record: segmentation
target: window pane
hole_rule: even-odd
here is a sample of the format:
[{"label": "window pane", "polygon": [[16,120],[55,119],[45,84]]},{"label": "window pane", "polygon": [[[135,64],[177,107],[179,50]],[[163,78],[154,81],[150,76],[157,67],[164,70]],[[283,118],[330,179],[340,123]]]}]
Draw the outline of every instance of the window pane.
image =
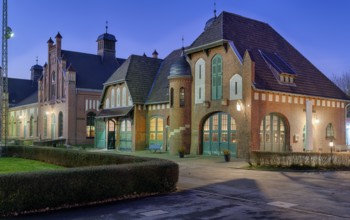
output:
[{"label": "window pane", "polygon": [[163,119],[161,118],[156,118],[158,119],[157,124],[157,130],[159,131],[163,131]]},{"label": "window pane", "polygon": [[228,118],[226,114],[222,114],[221,117],[221,130],[226,131],[229,129],[227,127],[228,123]]},{"label": "window pane", "polygon": [[231,143],[236,143],[236,132],[231,132]]},{"label": "window pane", "polygon": [[150,133],[150,140],[155,140],[156,135],[154,134],[156,133]]},{"label": "window pane", "polygon": [[236,130],[236,125],[235,121],[231,116],[231,128],[229,129],[233,130]]},{"label": "window pane", "polygon": [[126,123],[127,124],[126,131],[131,131],[131,121],[127,120]]},{"label": "window pane", "polygon": [[210,119],[208,118],[205,123],[204,126],[204,131],[209,131],[209,125]]},{"label": "window pane", "polygon": [[163,139],[163,133],[157,133],[157,140],[162,141]]},{"label": "window pane", "polygon": [[204,142],[209,142],[209,132],[205,132],[204,135]]},{"label": "window pane", "polygon": [[228,133],[226,132],[222,132],[221,135],[221,142],[228,142]]},{"label": "window pane", "polygon": [[156,131],[156,118],[154,118],[150,120],[150,131]]},{"label": "window pane", "polygon": [[218,114],[217,114],[213,116],[212,119],[212,130],[218,130]]},{"label": "window pane", "polygon": [[218,132],[213,132],[212,135],[212,142],[218,142]]}]

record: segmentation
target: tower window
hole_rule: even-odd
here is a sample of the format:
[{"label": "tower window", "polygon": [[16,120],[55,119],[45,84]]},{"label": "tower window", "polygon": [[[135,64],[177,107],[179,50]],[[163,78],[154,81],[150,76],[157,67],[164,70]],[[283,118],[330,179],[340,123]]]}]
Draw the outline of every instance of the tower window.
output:
[{"label": "tower window", "polygon": [[180,101],[179,99],[180,103],[180,107],[184,107],[185,105],[185,90],[182,86],[182,88],[180,88],[180,97],[179,95]]}]

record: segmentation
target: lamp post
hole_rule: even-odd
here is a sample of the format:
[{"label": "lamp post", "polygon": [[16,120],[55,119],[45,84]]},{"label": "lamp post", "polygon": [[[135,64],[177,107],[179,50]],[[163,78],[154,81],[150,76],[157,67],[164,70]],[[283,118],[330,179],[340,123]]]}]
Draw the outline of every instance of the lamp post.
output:
[{"label": "lamp post", "polygon": [[332,139],[331,139],[329,143],[329,146],[331,150],[331,165],[333,165],[333,149],[334,143]]}]

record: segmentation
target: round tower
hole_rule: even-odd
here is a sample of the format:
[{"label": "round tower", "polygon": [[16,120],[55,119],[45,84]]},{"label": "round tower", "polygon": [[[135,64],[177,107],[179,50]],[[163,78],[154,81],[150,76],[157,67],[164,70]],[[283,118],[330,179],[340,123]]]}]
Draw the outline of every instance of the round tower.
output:
[{"label": "round tower", "polygon": [[169,149],[171,154],[177,154],[179,148],[185,148],[185,153],[190,153],[191,137],[191,127],[190,129],[191,121],[191,89],[192,81],[191,68],[185,57],[184,51],[182,51],[182,54],[177,61],[172,64],[170,68],[170,73],[168,78],[169,82],[169,96],[170,114],[169,145]]}]

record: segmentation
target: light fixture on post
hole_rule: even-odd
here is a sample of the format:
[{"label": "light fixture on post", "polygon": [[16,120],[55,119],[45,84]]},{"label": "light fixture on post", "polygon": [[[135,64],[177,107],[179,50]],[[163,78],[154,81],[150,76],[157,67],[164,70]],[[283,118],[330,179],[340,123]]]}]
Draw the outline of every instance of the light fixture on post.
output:
[{"label": "light fixture on post", "polygon": [[334,143],[332,138],[329,143],[329,145],[331,152],[331,167],[333,164],[333,151]]}]

